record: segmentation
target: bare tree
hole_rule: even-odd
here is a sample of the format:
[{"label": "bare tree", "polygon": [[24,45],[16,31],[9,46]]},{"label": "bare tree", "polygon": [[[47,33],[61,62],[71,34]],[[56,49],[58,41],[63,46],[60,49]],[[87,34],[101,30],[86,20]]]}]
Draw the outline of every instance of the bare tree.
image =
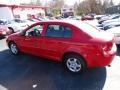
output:
[{"label": "bare tree", "polygon": [[36,3],[36,5],[42,5],[42,4],[41,0],[37,0]]},{"label": "bare tree", "polygon": [[64,0],[51,0],[48,5],[49,5],[49,6],[51,10],[54,15],[59,15],[62,7],[64,4]]},{"label": "bare tree", "polygon": [[78,4],[76,12],[78,12],[76,13],[80,15],[81,14],[87,14],[92,13],[101,14],[105,13],[105,9],[109,7],[114,5],[112,0],[84,0],[84,1]]},{"label": "bare tree", "polygon": [[40,0],[30,0],[30,2],[24,3],[20,3],[23,5],[42,5],[42,1]]}]

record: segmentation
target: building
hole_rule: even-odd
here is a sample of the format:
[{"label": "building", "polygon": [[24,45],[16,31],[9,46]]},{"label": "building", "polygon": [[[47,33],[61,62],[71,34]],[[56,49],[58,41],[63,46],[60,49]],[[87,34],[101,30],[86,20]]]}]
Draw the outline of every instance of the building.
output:
[{"label": "building", "polygon": [[45,12],[47,8],[47,7],[40,6],[36,5],[12,5],[0,4],[0,13],[1,11],[0,18],[3,19],[7,19],[12,20],[10,19],[16,18],[27,19],[33,17],[42,17],[40,16],[44,17],[45,16]]},{"label": "building", "polygon": [[64,5],[61,9],[61,15],[66,18],[69,16],[74,16],[74,8],[75,7],[71,6]]},{"label": "building", "polygon": [[110,14],[118,14],[119,13],[120,15],[120,5],[118,5],[110,7],[105,10],[105,13]]}]

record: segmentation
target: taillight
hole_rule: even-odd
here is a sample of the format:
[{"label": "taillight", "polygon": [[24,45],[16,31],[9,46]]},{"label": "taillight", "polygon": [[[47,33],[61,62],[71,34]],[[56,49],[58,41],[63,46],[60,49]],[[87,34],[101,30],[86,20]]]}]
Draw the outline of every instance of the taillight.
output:
[{"label": "taillight", "polygon": [[105,50],[108,51],[110,51],[113,45],[113,42],[109,42],[105,45],[107,46]]},{"label": "taillight", "polygon": [[102,45],[103,54],[106,56],[111,49],[113,45],[113,42],[107,42],[106,44]]},{"label": "taillight", "polygon": [[107,51],[107,44],[103,45],[101,46],[103,47],[101,47],[103,51]]}]

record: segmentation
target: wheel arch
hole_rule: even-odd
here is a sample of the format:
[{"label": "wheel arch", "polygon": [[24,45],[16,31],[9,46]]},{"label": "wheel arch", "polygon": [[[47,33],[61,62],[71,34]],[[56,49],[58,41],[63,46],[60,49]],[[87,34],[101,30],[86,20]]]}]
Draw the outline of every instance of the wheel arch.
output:
[{"label": "wheel arch", "polygon": [[11,43],[15,43],[16,44],[13,40],[11,40],[8,42],[8,46],[9,48]]},{"label": "wheel arch", "polygon": [[66,52],[63,54],[61,60],[62,58],[62,62],[64,62],[66,56],[71,54],[74,55],[80,56],[83,60],[87,68],[87,61],[86,60],[80,53],[72,51],[68,51],[70,52]]},{"label": "wheel arch", "polygon": [[[18,55],[20,52],[20,50],[15,42],[15,41],[12,40],[8,42],[8,46],[10,50],[14,55]],[[12,43],[13,44],[17,47],[15,47],[17,51],[18,52],[13,52],[11,48]]]}]

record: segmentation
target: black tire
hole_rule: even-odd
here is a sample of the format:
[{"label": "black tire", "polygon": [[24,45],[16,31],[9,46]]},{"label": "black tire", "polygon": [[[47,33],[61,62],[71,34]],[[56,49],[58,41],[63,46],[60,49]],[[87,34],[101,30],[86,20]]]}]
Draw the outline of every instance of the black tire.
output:
[{"label": "black tire", "polygon": [[[63,61],[64,67],[69,71],[73,73],[79,73],[85,69],[86,69],[86,64],[84,60],[80,55],[77,55],[77,54],[69,54],[64,57],[64,61]],[[69,61],[71,61],[72,59],[76,59],[76,64],[78,64],[79,65],[79,67],[76,67],[77,69],[75,70],[74,69],[72,70],[73,67],[71,67],[71,70],[68,64],[69,64]],[[73,65],[74,66],[75,63]],[[71,60],[70,59],[71,59]],[[73,60],[74,61],[74,60]],[[72,65],[71,65],[72,66]]]},{"label": "black tire", "polygon": [[10,42],[9,45],[10,51],[13,53],[11,54],[18,55],[20,52],[17,46],[14,42]]}]

